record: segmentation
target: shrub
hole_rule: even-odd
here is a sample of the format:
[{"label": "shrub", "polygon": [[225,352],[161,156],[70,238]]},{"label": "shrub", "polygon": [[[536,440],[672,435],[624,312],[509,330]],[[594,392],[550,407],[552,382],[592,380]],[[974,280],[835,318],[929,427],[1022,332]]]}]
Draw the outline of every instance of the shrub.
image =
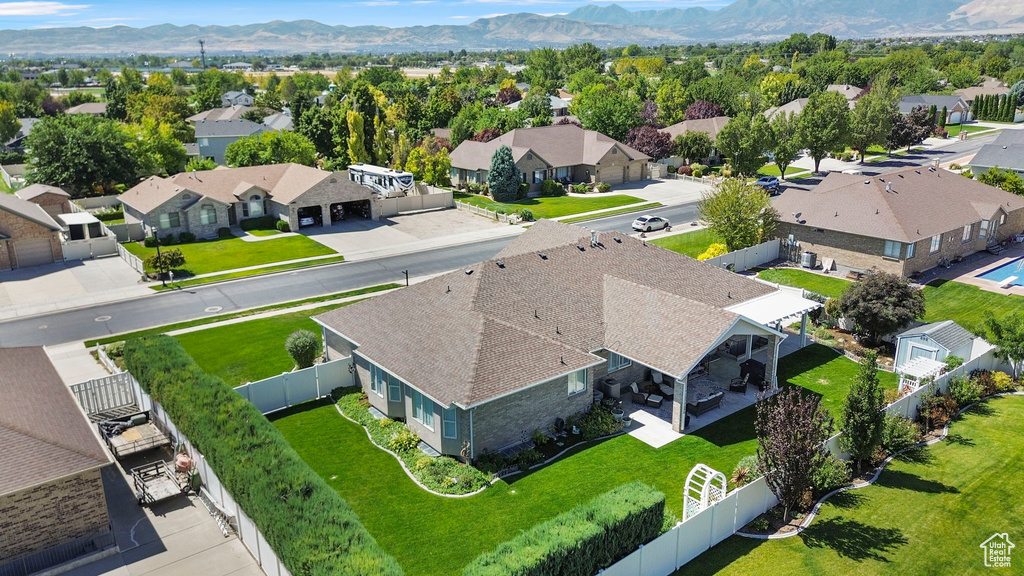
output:
[{"label": "shrub", "polygon": [[524,208],[518,212],[519,219],[523,221],[534,221],[535,219],[533,212],[530,209]]},{"label": "shrub", "polygon": [[590,185],[585,183],[579,183],[571,185],[571,187],[573,192],[579,194],[585,194],[591,191]]},{"label": "shrub", "polygon": [[945,360],[945,367],[946,371],[950,371],[963,365],[964,359],[958,356],[950,355]]},{"label": "shrub", "polygon": [[125,345],[125,364],[144,389],[160,404],[179,429],[205,457],[225,487],[254,522],[285,566],[294,575],[331,574],[356,574],[380,576],[397,576],[403,573],[395,560],[383,552],[346,502],[302,460],[280,433],[256,408],[218,378],[202,371],[176,340],[167,336],[151,336],[127,341]]},{"label": "shrub", "polygon": [[390,439],[387,447],[394,452],[400,453],[416,449],[420,441],[419,437],[413,432],[407,428],[403,428]]},{"label": "shrub", "polygon": [[756,455],[748,455],[741,459],[737,464],[732,473],[731,481],[736,487],[740,487],[753,481],[763,475],[758,469],[758,461]]},{"label": "shrub", "polygon": [[577,426],[580,430],[583,440],[590,440],[620,432],[622,426],[621,422],[616,420],[612,414],[610,408],[602,404],[595,404],[589,411],[575,416],[570,419],[570,424]]},{"label": "shrub", "polygon": [[942,127],[936,126],[933,131],[933,136],[940,138],[947,138],[949,135],[948,130]]},{"label": "shrub", "polygon": [[668,165],[667,168],[667,173],[672,174],[676,174],[677,170],[676,166],[672,165]]},{"label": "shrub", "polygon": [[124,356],[124,350],[125,342],[116,342],[108,345],[104,347],[106,354],[112,359],[116,358],[120,358]]},{"label": "shrub", "polygon": [[605,182],[601,182],[595,185],[598,192],[603,193],[610,191],[611,187],[611,185]]},{"label": "shrub", "polygon": [[176,237],[172,234],[168,234],[159,240],[159,244],[163,246],[170,246],[176,244]]},{"label": "shrub", "polygon": [[479,194],[483,194],[487,192],[486,185],[479,183],[467,183],[467,189],[470,193]]},{"label": "shrub", "polygon": [[704,174],[703,170],[698,168],[699,169],[693,169],[692,172],[692,176],[696,178],[701,178],[705,175]]},{"label": "shrub", "polygon": [[664,520],[665,495],[643,484],[634,482],[616,488],[534,527],[474,559],[463,571],[463,576],[555,575],[564,576],[592,576],[656,537],[661,531]]},{"label": "shrub", "polygon": [[241,229],[246,231],[253,230],[271,230],[275,229],[275,222],[277,219],[271,215],[265,215],[260,217],[244,219],[239,222]]},{"label": "shrub", "polygon": [[998,393],[1001,392],[1008,392],[1014,390],[1014,383],[1010,375],[1004,372],[992,372],[992,378],[994,382],[994,392]]},{"label": "shrub", "polygon": [[723,243],[713,243],[702,253],[698,255],[697,260],[704,261],[719,256],[723,255],[728,253],[728,247]]},{"label": "shrub", "polygon": [[963,166],[957,163],[952,163],[949,168],[954,171],[961,170]]},{"label": "shrub", "polygon": [[978,401],[981,396],[981,386],[975,382],[964,376],[957,376],[950,382],[949,389],[949,394],[956,402],[958,406],[965,406]]},{"label": "shrub", "polygon": [[485,473],[490,474],[496,474],[509,466],[508,459],[498,453],[485,451],[477,457],[475,464],[476,468]]},{"label": "shrub", "polygon": [[536,446],[541,446],[549,442],[552,439],[539,428],[533,431],[532,436],[532,440]]},{"label": "shrub", "polygon": [[523,471],[526,471],[531,467],[544,461],[546,457],[536,449],[530,448],[519,451],[513,458],[513,462]]},{"label": "shrub", "polygon": [[890,388],[886,388],[883,392],[884,403],[888,406],[900,399],[902,396],[898,389]]},{"label": "shrub", "polygon": [[702,173],[707,172],[709,166],[698,163],[693,163],[688,166],[695,174],[698,170]]},{"label": "shrub", "polygon": [[561,196],[565,194],[565,187],[558,181],[548,179],[542,181],[540,189],[541,195],[546,197]]},{"label": "shrub", "polygon": [[276,229],[281,232],[290,232],[290,226],[287,220],[276,220],[275,225]]},{"label": "shrub", "polygon": [[217,231],[218,238],[222,239],[226,239],[233,238],[234,236],[229,227],[220,227]]},{"label": "shrub", "polygon": [[288,336],[285,342],[285,348],[300,369],[312,366],[320,352],[321,338],[309,330],[297,330]]},{"label": "shrub", "polygon": [[850,467],[848,462],[840,459],[833,454],[829,454],[829,456],[823,460],[820,466],[815,469],[813,477],[813,484],[814,492],[820,495],[849,484],[850,480]]},{"label": "shrub", "polygon": [[98,220],[106,222],[113,220],[124,219],[123,206],[118,206],[107,210],[102,210],[93,214]]},{"label": "shrub", "polygon": [[886,453],[891,454],[914,445],[921,441],[922,434],[919,426],[914,422],[908,419],[898,415],[887,415],[883,426],[882,441],[882,447]]},{"label": "shrub", "polygon": [[680,166],[677,170],[677,174],[685,175],[690,177],[693,173],[693,169],[689,166],[687,166],[683,165],[685,166]]},{"label": "shrub", "polygon": [[195,242],[196,238],[195,234],[188,232],[181,232],[178,236],[178,243],[185,244]]},{"label": "shrub", "polygon": [[528,196],[529,192],[530,184],[524,182],[519,185],[519,187],[517,195],[517,199],[524,199]]},{"label": "shrub", "polygon": [[919,420],[923,424],[925,431],[944,426],[957,412],[958,408],[958,402],[950,396],[930,392],[922,395],[919,402],[918,411]]},{"label": "shrub", "polygon": [[157,238],[153,236],[149,236],[143,239],[143,243],[145,247],[150,248],[155,248],[159,243]]}]

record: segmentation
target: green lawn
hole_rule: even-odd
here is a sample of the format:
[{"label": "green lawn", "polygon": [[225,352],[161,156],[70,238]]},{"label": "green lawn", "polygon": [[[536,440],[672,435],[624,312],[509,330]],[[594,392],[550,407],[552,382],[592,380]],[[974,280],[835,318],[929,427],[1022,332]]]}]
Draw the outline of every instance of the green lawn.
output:
[{"label": "green lawn", "polygon": [[[239,238],[224,239],[175,245],[168,247],[181,250],[186,259],[185,270],[194,275],[310,257],[335,254],[335,251],[304,236],[298,235],[257,242],[246,242]],[[145,261],[149,256],[156,254],[156,248],[145,248],[142,243],[132,242],[123,245],[133,254]]]},{"label": "green lawn", "polygon": [[765,270],[759,273],[758,277],[766,281],[789,286],[800,287],[827,297],[836,298],[840,296],[845,287],[849,285],[849,281],[835,276],[826,276],[795,269],[780,268]]},{"label": "green lawn", "polygon": [[503,209],[506,213],[513,214],[524,208],[530,209],[536,219],[547,218],[553,218],[597,210],[612,208],[645,202],[642,199],[622,194],[603,194],[585,197],[566,196],[529,198],[509,203],[499,203],[486,196],[455,192],[455,199],[491,210]]},{"label": "green lawn", "polygon": [[968,412],[951,426],[949,439],[932,446],[916,450],[891,463],[873,486],[840,495],[827,502],[809,529],[797,536],[779,540],[763,541],[733,536],[685,566],[676,575],[742,575],[769,572],[782,575],[980,574],[984,573],[1019,574],[1021,568],[985,569],[980,545],[995,532],[1019,530],[1024,513],[1024,477],[1018,471],[1024,455],[1024,396],[994,398]]},{"label": "green lawn", "polygon": [[198,285],[278,272],[338,263],[345,261],[344,255],[334,257],[276,265],[272,265],[255,269],[233,272],[200,278],[175,281],[165,286],[161,283],[151,283],[150,288],[157,291],[173,290]]},{"label": "green lawn", "polygon": [[[779,177],[781,173],[775,164],[766,164],[756,172],[757,174],[763,176],[772,176]],[[808,172],[810,171],[808,169],[790,166],[786,170],[786,175],[787,177]]]},{"label": "green lawn", "polygon": [[598,214],[579,216],[566,218],[562,218],[559,222],[568,223],[572,223],[585,221],[635,212],[643,212],[652,209],[662,207],[662,204],[658,202],[652,202],[637,206],[618,209]]},{"label": "green lawn", "polygon": [[320,334],[320,327],[309,318],[339,306],[328,306],[320,308],[259,319],[182,334],[175,336],[202,369],[221,378],[232,387],[259,380],[291,370],[295,364],[284,348],[285,339],[295,330],[304,329]]},{"label": "green lawn", "polygon": [[672,251],[686,255],[695,258],[706,250],[712,243],[725,243],[720,237],[708,228],[698,230],[656,239],[649,241],[652,243]]},{"label": "green lawn", "polygon": [[978,334],[984,334],[984,321],[987,313],[991,312],[995,317],[1000,318],[1015,312],[1024,310],[1024,297],[1013,295],[1006,295],[985,291],[977,287],[957,282],[940,280],[931,283],[923,288],[926,299],[926,313],[925,320],[929,322],[952,319],[967,329]]},{"label": "green lawn", "polygon": [[[858,364],[825,345],[813,344],[798,352],[784,357],[779,361],[778,372],[779,381],[803,387],[821,396],[823,405],[829,409],[834,417],[839,418],[843,401],[848,393],[850,385],[857,375],[859,368]],[[899,377],[892,372],[878,371],[879,382],[883,388],[897,388]]]},{"label": "green lawn", "polygon": [[[274,423],[308,464],[350,503],[384,550],[396,557],[408,576],[458,574],[471,559],[536,524],[628,481],[641,480],[665,492],[673,515],[681,512],[682,490],[686,474],[698,461],[730,474],[739,459],[756,451],[756,441],[753,429],[754,407],[745,409],[657,450],[627,435],[589,445],[527,475],[496,483],[479,495],[465,498],[443,498],[427,493],[412,483],[394,458],[370,444],[360,426],[343,419],[331,405],[307,405],[273,417]],[[814,346],[780,361],[780,379],[788,379],[825,395],[829,408],[834,410],[858,365],[824,347]],[[892,384],[886,375],[881,375],[887,386]]]},{"label": "green lawn", "polygon": [[956,137],[962,132],[973,133],[987,130],[991,130],[991,128],[973,125],[947,125],[946,127],[949,137]]}]

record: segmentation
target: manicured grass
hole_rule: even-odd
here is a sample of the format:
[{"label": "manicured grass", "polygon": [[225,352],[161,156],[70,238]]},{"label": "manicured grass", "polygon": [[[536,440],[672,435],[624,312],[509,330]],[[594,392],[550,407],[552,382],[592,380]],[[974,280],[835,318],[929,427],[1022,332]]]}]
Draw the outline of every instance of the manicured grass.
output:
[{"label": "manicured grass", "polygon": [[652,202],[638,206],[613,210],[598,214],[573,217],[560,219],[559,221],[565,223],[571,223],[591,220],[635,212],[643,212],[654,208],[658,208],[663,205],[658,202]]},{"label": "manicured grass", "polygon": [[454,196],[456,200],[470,203],[491,210],[501,209],[510,214],[517,213],[523,208],[527,208],[532,211],[535,218],[553,218],[597,210],[619,207],[625,205],[642,203],[643,199],[621,194],[601,194],[585,197],[566,196],[529,198],[509,203],[499,203],[486,196],[456,192]]},{"label": "manicured grass", "polygon": [[165,333],[177,330],[219,322],[226,320],[240,318],[270,311],[281,310],[309,304],[374,293],[401,287],[401,284],[389,283],[350,291],[320,296],[282,304],[266,306],[240,312],[212,316],[190,321],[175,323],[153,328],[116,335],[87,341],[83,344],[90,349],[98,344],[103,345],[139,337]]},{"label": "manicured grass", "polygon": [[991,130],[991,128],[973,125],[947,125],[946,128],[950,137],[956,137],[962,132],[973,133],[987,130]]},{"label": "manicured grass", "polygon": [[263,237],[277,235],[281,233],[281,232],[275,229],[266,229],[268,230],[260,229],[255,229],[247,231],[250,235],[259,237]]},{"label": "manicured grass", "polygon": [[309,318],[340,306],[335,305],[259,319],[182,334],[175,337],[203,370],[220,377],[230,386],[234,387],[289,371],[296,365],[284,347],[285,340],[295,330],[304,329],[319,334],[321,328]]},{"label": "manicured grass", "polygon": [[1017,529],[1024,514],[1024,477],[1017,472],[1024,455],[1024,444],[1019,440],[1024,431],[1024,396],[1013,396],[991,399],[973,409],[951,425],[949,439],[912,452],[891,463],[873,486],[846,493],[827,502],[809,529],[798,536],[779,540],[762,541],[733,536],[677,571],[678,576],[713,574],[738,575],[762,573],[843,575],[1020,573],[1009,569],[985,569],[980,545],[995,532]]},{"label": "manicured grass", "polygon": [[[478,495],[465,498],[443,498],[427,493],[412,483],[394,458],[370,444],[361,427],[339,416],[333,405],[307,405],[273,417],[274,423],[308,464],[348,501],[386,552],[394,555],[409,576],[458,574],[467,563],[481,553],[533,526],[621,484],[638,479],[663,491],[668,496],[667,507],[675,515],[681,514],[683,484],[688,471],[699,461],[729,475],[741,457],[755,453],[756,441],[753,429],[754,407],[750,407],[656,450],[626,434],[583,447],[560,459],[529,474],[498,482]],[[824,347],[814,346],[780,360],[780,379],[788,378],[795,383],[809,382],[814,391],[824,394],[832,410],[849,385],[839,381],[853,377],[858,365]]]},{"label": "manicured grass", "polygon": [[302,268],[306,268],[343,262],[346,259],[342,256],[277,265],[268,266],[260,268],[229,273],[206,277],[173,282],[165,286],[161,283],[152,284],[150,288],[159,291],[170,290],[222,281]]},{"label": "manicured grass", "polygon": [[698,230],[656,239],[649,241],[651,243],[673,251],[679,253],[695,258],[706,250],[712,243],[725,243],[720,237],[708,228]]},{"label": "manicured grass", "polygon": [[[778,381],[803,387],[821,396],[823,405],[829,409],[834,417],[839,417],[844,399],[848,393],[851,384],[858,374],[859,365],[831,348],[818,344],[813,344],[780,360],[778,368]],[[897,388],[899,378],[896,374],[879,370],[878,377],[882,388]]]},{"label": "manicured grass", "polygon": [[[775,164],[766,164],[756,172],[757,174],[763,176],[772,176],[779,177],[781,173]],[[808,172],[810,171],[808,169],[790,166],[786,170],[786,175],[787,177]]]},{"label": "manicured grass", "polygon": [[987,313],[991,313],[998,319],[1015,312],[1024,310],[1024,297],[1013,295],[1004,295],[986,291],[974,286],[957,282],[940,280],[931,283],[923,288],[926,299],[926,312],[925,321],[929,322],[952,319],[965,328],[977,334],[985,334],[984,324]]},{"label": "manicured grass", "polygon": [[838,298],[850,282],[842,278],[826,276],[795,269],[780,268],[765,270],[759,273],[758,277],[766,281],[789,286],[800,287],[827,297]]},{"label": "manicured grass", "polygon": [[[335,254],[335,251],[304,236],[299,235],[258,242],[246,242],[239,238],[223,239],[175,245],[168,247],[181,250],[186,259],[185,270],[194,275],[317,256]],[[156,253],[156,248],[148,248],[137,242],[123,244],[133,254],[144,260]]]}]

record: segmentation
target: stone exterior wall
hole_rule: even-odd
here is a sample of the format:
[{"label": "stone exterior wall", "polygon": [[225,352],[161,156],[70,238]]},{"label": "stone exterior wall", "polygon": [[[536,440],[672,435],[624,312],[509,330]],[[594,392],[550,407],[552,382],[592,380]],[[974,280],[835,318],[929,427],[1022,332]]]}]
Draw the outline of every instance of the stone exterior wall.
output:
[{"label": "stone exterior wall", "polygon": [[0,496],[0,562],[17,559],[75,539],[106,531],[110,528],[100,469],[95,469],[24,490]]},{"label": "stone exterior wall", "polygon": [[49,215],[55,218],[60,214],[71,213],[70,199],[66,196],[50,193],[45,193],[28,200],[31,202],[41,206]]},{"label": "stone exterior wall", "polygon": [[18,267],[16,252],[14,246],[19,240],[28,239],[49,239],[54,260],[58,261],[63,260],[63,254],[60,233],[6,211],[0,211],[0,233],[9,239],[0,240],[0,269],[8,269]]},{"label": "stone exterior wall", "polygon": [[588,369],[587,390],[569,397],[567,388],[568,378],[564,376],[501,398],[473,408],[473,446],[475,456],[479,456],[484,450],[494,451],[504,447],[530,438],[534,429],[546,430],[552,426],[557,418],[565,419],[569,416],[589,409],[593,401],[593,369]]},{"label": "stone exterior wall", "polygon": [[605,182],[613,185],[628,182],[640,181],[646,179],[646,160],[630,160],[628,156],[617,148],[613,148],[601,159],[594,175],[594,182]]}]

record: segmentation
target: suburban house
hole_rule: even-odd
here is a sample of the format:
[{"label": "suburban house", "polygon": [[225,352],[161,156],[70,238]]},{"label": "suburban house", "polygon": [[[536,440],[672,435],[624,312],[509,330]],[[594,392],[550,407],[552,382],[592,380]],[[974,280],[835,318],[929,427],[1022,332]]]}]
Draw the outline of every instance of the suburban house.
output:
[{"label": "suburban house", "polygon": [[292,116],[289,114],[279,112],[267,116],[264,118],[262,123],[270,129],[276,131],[290,131],[294,130],[294,124]]},{"label": "suburban house", "polygon": [[0,460],[0,574],[33,573],[80,554],[102,549],[114,544],[108,515],[101,470],[112,462],[66,384],[61,379],[42,347],[0,348],[0,371],[3,375],[0,391],[0,441],[4,455]]},{"label": "suburban house", "polygon": [[877,176],[831,173],[814,189],[791,188],[771,201],[780,215],[777,236],[788,243],[789,249],[816,252],[818,261],[829,260],[839,267],[860,271],[880,271],[909,276],[982,250],[1024,230],[1024,198],[944,170],[920,167],[911,167]]},{"label": "suburban house", "polygon": [[19,152],[23,152],[26,139],[34,126],[39,120],[38,118],[19,118],[20,127],[17,133],[11,139],[6,142],[2,143],[1,148],[11,151]]},{"label": "suburban house", "polygon": [[809,100],[808,98],[799,98],[782,105],[766,109],[763,114],[769,121],[779,114],[800,114],[806,106]]},{"label": "suburban house", "polygon": [[[673,141],[679,136],[686,134],[688,132],[705,132],[709,137],[713,143],[716,139],[718,134],[731,119],[727,115],[703,119],[687,120],[665,127],[659,131],[668,134]],[[686,159],[675,156],[673,156],[658,162],[678,166],[684,164]],[[720,155],[717,149],[713,148],[709,159],[719,160]],[[695,161],[708,159],[692,159]]]},{"label": "suburban house", "polygon": [[287,222],[293,231],[308,226],[327,226],[333,223],[336,214],[349,213],[359,214],[368,203],[372,214],[376,211],[372,190],[350,181],[347,171],[335,172],[290,163],[194,172],[183,172],[169,178],[151,177],[120,195],[127,223],[141,223],[145,235],[161,237],[188,232],[200,237],[215,237],[219,228],[237,225],[241,220],[269,215]]},{"label": "suburban house", "polygon": [[10,194],[0,194],[0,269],[9,269],[49,263],[63,259],[61,225],[40,205]]},{"label": "suburban house", "polygon": [[826,91],[836,92],[844,96],[847,101],[854,101],[858,99],[866,93],[868,89],[846,84],[831,84],[826,87]]},{"label": "suburban house", "polygon": [[[553,118],[557,120],[563,117],[569,116],[569,102],[557,96],[548,95],[549,104]],[[508,105],[507,108],[513,110],[518,109],[522,103],[522,99]]]},{"label": "suburban house", "polygon": [[321,325],[328,359],[351,358],[354,374],[374,409],[391,418],[402,420],[428,445],[442,454],[476,456],[523,443],[537,429],[546,431],[559,420],[590,409],[599,389],[613,379],[624,387],[649,380],[662,383],[658,393],[641,395],[645,406],[672,407],[657,423],[678,433],[685,429],[687,403],[703,401],[709,369],[738,377],[743,363],[759,357],[763,385],[769,389],[776,383],[776,360],[783,335],[777,326],[821,306],[794,294],[616,232],[600,232],[542,219],[490,260],[312,318]]},{"label": "suburban house", "polygon": [[938,113],[945,107],[947,111],[946,123],[955,124],[970,120],[970,107],[962,97],[955,95],[943,95],[921,94],[904,96],[898,104],[899,113],[906,114],[911,112],[916,108],[921,107],[928,109],[934,105]]},{"label": "suburban house", "polygon": [[605,135],[570,124],[513,130],[489,142],[463,141],[451,154],[451,178],[454,186],[464,186],[469,183],[485,183],[493,154],[501,145],[509,146],[524,183],[529,183],[531,190],[537,189],[543,180],[550,179],[575,182],[619,184],[647,179],[647,163],[650,157]]},{"label": "suburban house", "polygon": [[202,121],[240,120],[243,115],[251,109],[249,106],[234,105],[229,107],[215,108],[198,113],[187,118],[186,120],[194,125]]},{"label": "suburban house", "polygon": [[984,145],[967,164],[976,176],[996,167],[1015,172],[1019,175],[1024,176],[1024,131],[1016,130],[1003,130],[993,143]]},{"label": "suburban house", "polygon": [[255,98],[244,90],[242,91],[229,91],[222,95],[221,102],[223,107],[242,106],[252,106],[255,102]]},{"label": "suburban house", "polygon": [[964,99],[970,106],[978,96],[997,96],[1007,94],[1009,89],[1003,82],[995,78],[989,77],[983,77],[983,83],[979,86],[973,86],[955,90],[954,94]]},{"label": "suburban house", "polygon": [[233,62],[221,66],[221,69],[225,71],[234,71],[249,72],[253,70],[252,63],[244,62]]},{"label": "suburban house", "polygon": [[40,184],[32,184],[16,191],[14,195],[23,200],[29,201],[42,207],[44,211],[52,217],[71,212],[71,208],[70,195],[62,189],[58,187]]},{"label": "suburban house", "polygon": [[96,116],[105,116],[106,112],[106,102],[88,102],[68,108],[65,112],[67,114],[86,114]]},{"label": "suburban house", "polygon": [[195,134],[198,147],[198,154],[200,158],[209,158],[220,164],[225,163],[225,153],[228,146],[241,138],[272,130],[267,126],[243,119],[236,120],[218,120],[214,121],[206,120],[200,121],[195,124]]}]

